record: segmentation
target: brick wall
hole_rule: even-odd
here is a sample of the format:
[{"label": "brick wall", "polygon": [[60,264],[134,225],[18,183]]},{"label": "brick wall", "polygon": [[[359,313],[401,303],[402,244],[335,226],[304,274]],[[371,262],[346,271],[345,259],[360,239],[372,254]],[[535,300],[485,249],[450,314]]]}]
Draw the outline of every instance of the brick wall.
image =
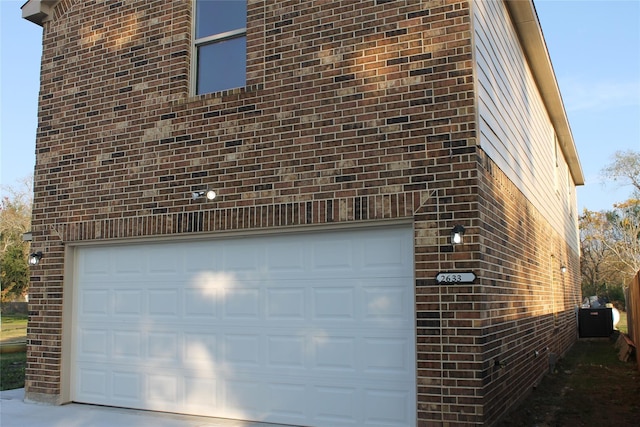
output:
[{"label": "brick wall", "polygon": [[[554,233],[477,148],[469,4],[464,1],[249,1],[247,87],[198,97],[190,96],[191,3],[187,1],[156,1],[84,2],[67,0],[58,4],[53,20],[45,24],[35,179],[33,246],[46,255],[32,274],[26,391],[33,400],[61,402],[62,323],[65,244],[104,239],[117,239],[403,218],[414,219],[415,237],[418,386],[418,424],[479,424],[494,420],[538,378],[546,362],[539,356],[532,371],[527,357],[534,343],[522,334],[534,328],[553,351],[562,352],[571,338],[557,340],[565,331],[554,332],[554,307],[548,307],[549,282],[560,299],[560,277],[550,275],[550,254],[577,267]],[[461,286],[435,286],[435,273],[454,269],[478,272],[479,283]],[[467,228],[464,246],[452,248],[448,232],[458,222]],[[213,202],[192,201],[191,192],[213,187],[220,196]],[[517,238],[526,238],[534,241],[522,258]],[[572,322],[560,309],[557,323]],[[495,359],[506,360],[505,368],[495,369]]]},{"label": "brick wall", "polygon": [[[478,320],[479,332],[477,343],[482,347],[483,365],[479,373],[483,386],[485,422],[491,425],[508,409],[526,396],[550,368],[550,364],[570,348],[577,336],[576,308],[580,302],[579,257],[563,239],[561,234],[552,228],[541,213],[536,210],[485,154],[479,157],[480,180],[479,217],[482,251],[480,256],[483,279],[478,304],[484,311],[483,318]],[[562,265],[568,268],[566,274],[561,272]]]}]

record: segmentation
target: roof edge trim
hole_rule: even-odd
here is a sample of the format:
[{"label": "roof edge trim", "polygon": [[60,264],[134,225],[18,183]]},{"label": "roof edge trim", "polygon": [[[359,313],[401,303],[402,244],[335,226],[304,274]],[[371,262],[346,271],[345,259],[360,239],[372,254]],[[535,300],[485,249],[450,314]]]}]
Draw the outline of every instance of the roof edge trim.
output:
[{"label": "roof edge trim", "polygon": [[52,18],[54,8],[58,0],[29,0],[21,7],[22,13],[22,18],[41,26]]}]

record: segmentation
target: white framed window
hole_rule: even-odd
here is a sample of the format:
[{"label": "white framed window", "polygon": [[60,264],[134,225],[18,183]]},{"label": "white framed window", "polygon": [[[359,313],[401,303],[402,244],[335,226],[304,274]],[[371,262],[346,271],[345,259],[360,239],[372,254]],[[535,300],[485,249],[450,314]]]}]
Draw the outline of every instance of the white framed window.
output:
[{"label": "white framed window", "polygon": [[246,86],[246,32],[247,4],[246,0],[195,0],[195,26],[194,47],[195,59],[194,63],[195,89],[196,95],[221,91]]}]

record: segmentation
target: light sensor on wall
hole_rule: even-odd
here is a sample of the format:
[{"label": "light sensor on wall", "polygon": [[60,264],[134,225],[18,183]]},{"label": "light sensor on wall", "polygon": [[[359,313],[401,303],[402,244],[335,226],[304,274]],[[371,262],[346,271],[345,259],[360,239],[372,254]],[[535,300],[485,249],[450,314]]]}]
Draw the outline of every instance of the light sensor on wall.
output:
[{"label": "light sensor on wall", "polygon": [[192,198],[194,201],[202,197],[206,197],[205,198],[210,201],[213,200],[217,197],[217,193],[213,190],[207,190],[205,191],[192,192],[191,194]]},{"label": "light sensor on wall", "polygon": [[28,261],[29,265],[34,266],[38,265],[43,256],[42,252],[40,251],[36,251],[38,252],[31,253],[29,256]]},{"label": "light sensor on wall", "polygon": [[465,232],[465,228],[461,225],[458,224],[452,229],[451,234],[451,244],[454,245],[461,244],[463,241],[463,237]]}]

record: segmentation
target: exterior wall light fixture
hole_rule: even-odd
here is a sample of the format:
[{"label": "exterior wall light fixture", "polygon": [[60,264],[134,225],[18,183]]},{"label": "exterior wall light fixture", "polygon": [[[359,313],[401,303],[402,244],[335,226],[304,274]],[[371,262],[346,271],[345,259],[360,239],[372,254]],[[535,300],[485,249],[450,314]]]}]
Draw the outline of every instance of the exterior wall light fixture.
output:
[{"label": "exterior wall light fixture", "polygon": [[453,245],[457,245],[462,243],[463,241],[463,237],[465,232],[465,228],[461,225],[457,224],[452,230],[451,233],[451,244]]},{"label": "exterior wall light fixture", "polygon": [[217,193],[213,190],[206,190],[208,191],[204,191],[192,192],[191,194],[192,200],[196,200],[201,197],[206,197],[206,199],[210,201],[215,199],[217,197]]},{"label": "exterior wall light fixture", "polygon": [[567,267],[563,265],[560,268],[561,273],[563,274],[567,272]]},{"label": "exterior wall light fixture", "polygon": [[32,266],[34,266],[38,265],[43,256],[42,252],[40,251],[36,251],[38,252],[31,253],[28,258],[28,264]]}]

